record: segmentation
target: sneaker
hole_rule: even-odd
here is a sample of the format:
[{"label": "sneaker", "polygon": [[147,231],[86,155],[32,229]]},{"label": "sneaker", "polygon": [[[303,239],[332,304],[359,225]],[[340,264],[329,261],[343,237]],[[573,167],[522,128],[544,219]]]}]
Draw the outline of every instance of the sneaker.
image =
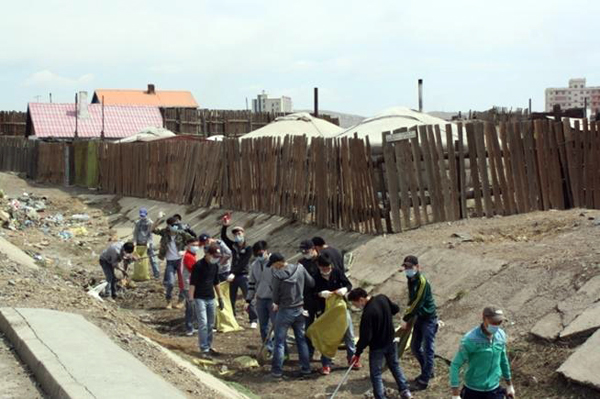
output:
[{"label": "sneaker", "polygon": [[165,309],[172,309],[172,305],[171,300],[167,300],[166,303]]},{"label": "sneaker", "polygon": [[250,329],[257,329],[258,325],[257,326],[257,322],[251,322],[250,325]]},{"label": "sneaker", "polygon": [[329,375],[331,372],[331,367],[329,366],[324,366],[319,369],[319,373],[322,375]]},{"label": "sneaker", "polygon": [[220,353],[212,348],[210,348],[209,351],[210,354],[214,356],[218,356]]},{"label": "sneaker", "polygon": [[203,351],[200,353],[200,357],[204,359],[211,359],[211,355],[209,351]]},{"label": "sneaker", "polygon": [[271,373],[270,376],[271,379],[275,381],[279,381],[283,380],[283,374],[275,374]]},{"label": "sneaker", "polygon": [[177,304],[173,305],[173,308],[178,309],[182,309],[184,306],[185,302],[183,301],[179,301]]},{"label": "sneaker", "polygon": [[186,331],[185,335],[189,337],[191,336],[195,336],[194,335],[196,331],[197,330],[189,330],[191,331]]},{"label": "sneaker", "polygon": [[363,367],[362,366],[360,362],[359,360],[358,362],[354,363],[352,367],[352,370],[359,370]]},{"label": "sneaker", "polygon": [[406,389],[400,393],[400,395],[401,399],[412,399],[413,397],[409,389]]},{"label": "sneaker", "polygon": [[426,390],[428,386],[428,384],[424,383],[418,379],[416,379],[410,383],[410,388],[414,391],[419,391]]}]

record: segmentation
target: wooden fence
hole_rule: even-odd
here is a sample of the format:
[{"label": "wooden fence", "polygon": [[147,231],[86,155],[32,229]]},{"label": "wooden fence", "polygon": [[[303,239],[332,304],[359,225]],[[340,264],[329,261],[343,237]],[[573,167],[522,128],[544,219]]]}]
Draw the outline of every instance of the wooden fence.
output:
[{"label": "wooden fence", "polygon": [[13,111],[0,111],[0,136],[18,136],[25,137],[27,115],[25,112]]},{"label": "wooden fence", "polygon": [[[218,135],[223,135],[227,137],[237,137],[262,127],[274,121],[277,117],[287,115],[284,113],[276,113],[260,112],[256,113],[244,110],[219,110],[184,108],[161,108],[165,128],[176,133],[193,134],[197,134],[205,136]],[[320,115],[319,117],[339,126],[339,119],[326,115]]]},{"label": "wooden fence", "polygon": [[520,214],[532,211],[578,207],[600,209],[600,123],[577,123],[537,120],[524,122],[503,122],[498,126],[485,122],[458,124],[453,129],[446,125],[444,138],[439,126],[423,126],[407,131],[384,132],[383,161],[380,168],[374,163],[369,142],[356,139],[308,139],[304,137],[266,138],[217,142],[184,139],[122,144],[94,141],[81,141],[73,143],[37,143],[21,138],[0,137],[0,169],[26,173],[37,181],[55,184],[73,183],[86,187],[100,188],[103,192],[198,206],[267,213],[323,227],[374,234],[403,231],[431,223],[450,221],[471,217]]},{"label": "wooden fence", "polygon": [[383,233],[381,214],[373,182],[374,169],[368,144],[356,139],[333,140],[313,139],[310,147],[306,137],[288,137],[282,141],[269,138],[246,140],[228,140],[221,142],[202,142],[174,141],[122,144],[101,143],[98,148],[99,184],[102,191],[115,194],[148,198],[171,202],[273,214],[320,226],[372,233]]},{"label": "wooden fence", "polygon": [[36,142],[27,140],[21,137],[0,137],[0,170],[7,171],[13,171],[19,173],[24,173],[29,177],[34,177],[37,173],[37,151]]},{"label": "wooden fence", "polygon": [[[596,122],[571,125],[566,119],[561,122],[542,120],[522,122],[502,122],[498,128],[493,124],[481,122],[458,126],[458,140],[454,140],[450,127],[446,127],[445,147],[438,126],[420,126],[417,132],[384,132],[384,166],[385,178],[384,213],[387,217],[387,231],[397,232],[433,222],[453,221],[471,216],[509,215],[541,210],[581,207],[600,209],[600,125]],[[391,133],[402,133],[408,138],[391,142]]]}]

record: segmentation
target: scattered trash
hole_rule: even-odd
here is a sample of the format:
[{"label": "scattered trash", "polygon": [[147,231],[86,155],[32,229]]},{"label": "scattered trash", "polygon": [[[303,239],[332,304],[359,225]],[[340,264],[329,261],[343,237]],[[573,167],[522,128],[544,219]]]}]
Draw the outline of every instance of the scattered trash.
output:
[{"label": "scattered trash", "polygon": [[76,237],[83,236],[87,236],[88,234],[88,232],[86,228],[82,226],[78,227],[77,227],[69,229],[69,231],[72,235]]},{"label": "scattered trash", "polygon": [[82,221],[88,221],[90,218],[91,217],[87,214],[75,214],[71,216],[72,221],[73,220]]},{"label": "scattered trash", "polygon": [[69,231],[62,231],[58,233],[59,237],[61,237],[64,241],[69,240],[73,238],[73,233],[72,233]]},{"label": "scattered trash", "polygon": [[258,361],[255,359],[249,356],[241,356],[234,359],[233,362],[236,366],[238,368],[241,370],[247,370],[260,367]]},{"label": "scattered trash", "polygon": [[105,281],[87,291],[87,294],[96,299],[102,302],[104,300],[100,297],[100,293],[103,292],[108,284],[106,281]]},{"label": "scattered trash", "polygon": [[464,232],[460,232],[458,233],[454,233],[450,236],[453,237],[460,238],[461,242],[473,242],[474,240],[472,236],[468,233]]}]

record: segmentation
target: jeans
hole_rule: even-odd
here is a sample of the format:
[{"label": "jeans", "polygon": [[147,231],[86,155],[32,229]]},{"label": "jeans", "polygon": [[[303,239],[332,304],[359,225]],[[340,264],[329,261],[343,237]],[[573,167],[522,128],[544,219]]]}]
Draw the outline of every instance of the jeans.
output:
[{"label": "jeans", "polygon": [[212,348],[213,334],[213,327],[215,323],[215,307],[216,309],[215,299],[203,299],[197,298],[194,300],[198,324],[198,333],[199,347],[201,352],[207,352]]},{"label": "jeans", "polygon": [[105,289],[105,294],[108,298],[108,296],[112,296],[112,298],[116,298],[117,290],[116,283],[117,285],[117,280],[114,273],[114,269],[112,265],[100,258],[100,264],[104,273],[107,283],[108,283]]},{"label": "jeans", "polygon": [[149,259],[153,274],[154,278],[159,278],[160,276],[160,271],[159,264],[156,259],[154,250],[153,245],[152,243],[148,243],[147,246],[147,255]]},{"label": "jeans", "polygon": [[[272,309],[272,299],[268,298],[269,299],[256,298],[256,311],[259,323],[259,329],[262,341],[264,342],[267,337],[269,330],[269,322],[273,325],[275,325],[275,321],[276,313]],[[273,351],[273,339],[270,339],[266,344],[268,351],[271,352]]]},{"label": "jeans", "polygon": [[[236,311],[235,304],[237,299],[237,295],[238,289],[241,289],[244,298],[246,298],[248,290],[248,275],[238,275],[233,280],[230,285],[230,298],[232,306],[234,316],[236,315]],[[248,309],[249,319],[250,323],[256,322],[258,317],[254,306],[251,302]]]},{"label": "jeans", "polygon": [[190,332],[194,330],[193,323],[194,314],[195,306],[194,301],[190,300],[188,297],[188,290],[184,290],[183,293],[186,299],[185,300],[185,326],[186,332]]},{"label": "jeans", "polygon": [[[309,326],[313,323],[316,317],[315,313],[309,310],[309,316],[305,317],[305,331],[308,330]],[[309,353],[309,359],[312,359],[315,351],[315,349],[312,343],[308,337],[306,337],[306,340]]]},{"label": "jeans", "polygon": [[[178,270],[181,264],[181,258],[176,260],[167,260],[166,265],[163,282],[166,291],[165,296],[167,301],[170,301],[172,298],[172,293],[174,286],[175,281],[175,277],[178,273]],[[180,290],[180,297],[182,296],[182,292]]]},{"label": "jeans", "polygon": [[385,348],[375,350],[371,349],[369,353],[369,359],[370,377],[374,392],[375,399],[386,399],[384,386],[382,378],[382,372],[383,360],[385,359],[388,367],[392,374],[401,393],[409,388],[408,387],[398,360],[398,356],[397,345],[391,341]]},{"label": "jeans", "polygon": [[473,390],[467,387],[464,387],[461,393],[462,399],[505,399],[506,391],[503,387],[499,387],[491,391],[483,392]]},{"label": "jeans", "polygon": [[[356,350],[354,339],[353,323],[352,322],[350,311],[348,309],[347,314],[347,319],[348,327],[344,336],[343,339],[346,346],[347,359],[349,363]],[[323,366],[327,366],[332,367],[332,359],[322,355],[321,358],[321,362]]]},{"label": "jeans", "polygon": [[434,368],[435,344],[435,338],[438,328],[438,321],[437,317],[426,318],[418,317],[415,322],[413,329],[411,344],[411,351],[419,362],[421,369],[421,374],[416,378],[420,383],[427,385],[433,374]]},{"label": "jeans", "polygon": [[275,324],[275,344],[273,356],[271,374],[278,376],[282,375],[282,371],[285,343],[287,336],[287,332],[290,327],[293,329],[298,351],[302,374],[310,374],[310,366],[307,342],[306,344],[304,325],[305,327],[305,318],[302,314],[303,310],[302,306],[293,308],[280,308],[277,313]]}]

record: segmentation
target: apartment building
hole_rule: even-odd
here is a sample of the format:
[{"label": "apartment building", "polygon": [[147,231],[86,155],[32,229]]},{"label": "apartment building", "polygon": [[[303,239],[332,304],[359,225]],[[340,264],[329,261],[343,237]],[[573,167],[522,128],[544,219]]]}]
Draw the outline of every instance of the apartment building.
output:
[{"label": "apartment building", "polygon": [[252,108],[253,112],[285,113],[292,113],[292,101],[290,97],[283,96],[279,98],[268,98],[268,94],[264,91],[256,97],[258,98],[252,100]]},{"label": "apartment building", "polygon": [[561,109],[578,108],[582,108],[586,107],[594,113],[600,112],[600,87],[587,87],[585,78],[569,79],[569,86],[561,88],[546,88],[545,97],[546,112],[551,112],[556,104],[560,105]]}]

